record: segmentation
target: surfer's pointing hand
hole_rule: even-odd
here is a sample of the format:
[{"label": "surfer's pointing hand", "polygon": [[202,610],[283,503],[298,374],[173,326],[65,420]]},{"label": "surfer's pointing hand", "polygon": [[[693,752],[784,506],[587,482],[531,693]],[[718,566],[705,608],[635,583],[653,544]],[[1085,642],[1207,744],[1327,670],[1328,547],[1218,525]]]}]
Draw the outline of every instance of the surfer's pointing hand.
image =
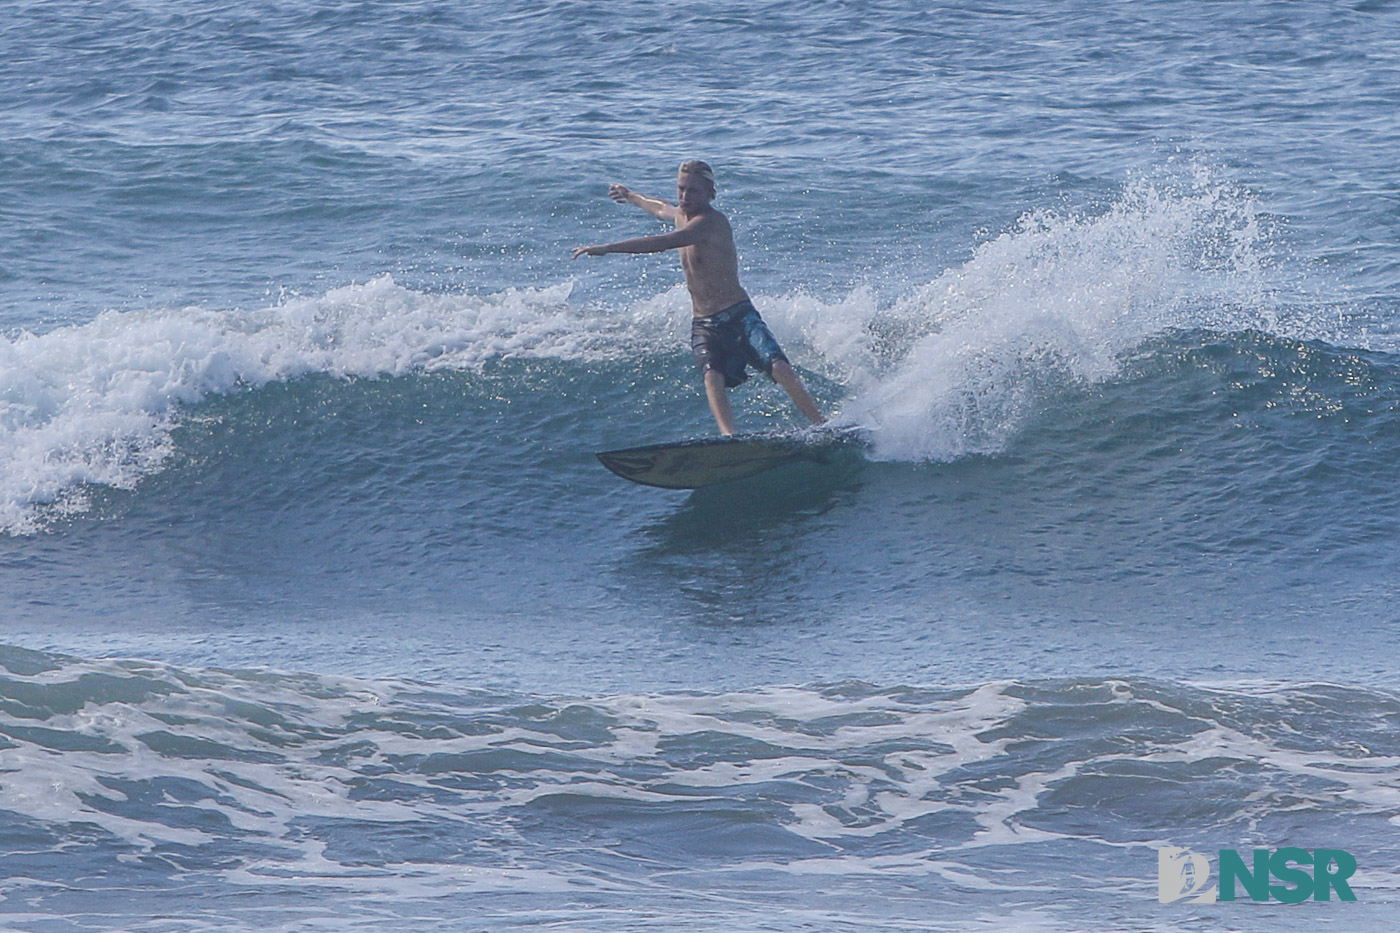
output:
[{"label": "surfer's pointing hand", "polygon": [[589,245],[574,248],[571,258],[576,259],[583,255],[598,256],[606,255],[607,247],[604,245]]}]

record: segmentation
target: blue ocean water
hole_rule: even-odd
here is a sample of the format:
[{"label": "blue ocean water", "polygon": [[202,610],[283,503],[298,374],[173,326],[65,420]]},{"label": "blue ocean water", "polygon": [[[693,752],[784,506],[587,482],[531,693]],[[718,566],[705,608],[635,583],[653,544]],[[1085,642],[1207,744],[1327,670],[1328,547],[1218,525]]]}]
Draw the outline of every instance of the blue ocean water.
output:
[{"label": "blue ocean water", "polygon": [[[0,927],[19,931],[502,930],[968,931],[1391,930],[1400,884],[1400,613],[1395,609],[1400,555],[1400,181],[1400,6],[1389,2],[940,3],[347,0],[14,0],[0,25]],[[609,181],[668,197],[679,161],[711,161],[754,300],[826,409],[869,432],[870,449],[691,494],[631,486],[601,469],[592,451],[712,432],[687,345],[689,305],[674,255],[568,260],[571,246],[658,231],[651,219],[606,198]],[[1160,904],[1157,848],[1339,848],[1356,855],[1355,902]],[[741,430],[786,429],[801,421],[777,388],[757,379],[734,393]]]}]

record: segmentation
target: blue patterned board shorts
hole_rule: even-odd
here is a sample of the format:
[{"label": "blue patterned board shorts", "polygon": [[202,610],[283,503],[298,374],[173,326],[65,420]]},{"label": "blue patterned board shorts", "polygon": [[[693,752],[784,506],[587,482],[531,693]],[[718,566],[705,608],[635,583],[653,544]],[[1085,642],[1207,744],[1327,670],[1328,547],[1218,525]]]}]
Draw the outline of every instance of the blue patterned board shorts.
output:
[{"label": "blue patterned board shorts", "polygon": [[714,370],[724,375],[726,387],[733,388],[748,379],[747,365],[771,375],[774,362],[788,360],[750,300],[745,300],[712,315],[693,318],[691,344],[698,364],[703,372]]}]

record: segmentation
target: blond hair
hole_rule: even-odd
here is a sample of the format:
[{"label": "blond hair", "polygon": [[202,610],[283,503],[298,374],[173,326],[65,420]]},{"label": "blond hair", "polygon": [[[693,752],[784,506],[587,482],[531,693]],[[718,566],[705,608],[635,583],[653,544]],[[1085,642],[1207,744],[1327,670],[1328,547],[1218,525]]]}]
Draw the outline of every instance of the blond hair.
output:
[{"label": "blond hair", "polygon": [[708,182],[712,189],[715,185],[715,178],[713,170],[709,164],[700,160],[689,160],[679,165],[678,174],[692,174]]}]

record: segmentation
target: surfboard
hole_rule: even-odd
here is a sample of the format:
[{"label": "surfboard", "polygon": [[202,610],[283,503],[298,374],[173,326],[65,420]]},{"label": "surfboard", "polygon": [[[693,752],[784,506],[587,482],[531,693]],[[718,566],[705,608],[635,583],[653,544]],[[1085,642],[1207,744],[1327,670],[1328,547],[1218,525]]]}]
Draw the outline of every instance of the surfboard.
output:
[{"label": "surfboard", "polygon": [[823,462],[837,448],[859,441],[862,432],[855,428],[829,429],[819,428],[787,433],[751,434],[704,438],[600,452],[596,454],[601,463],[616,475],[643,485],[672,489],[692,489],[743,479],[798,461]]}]

